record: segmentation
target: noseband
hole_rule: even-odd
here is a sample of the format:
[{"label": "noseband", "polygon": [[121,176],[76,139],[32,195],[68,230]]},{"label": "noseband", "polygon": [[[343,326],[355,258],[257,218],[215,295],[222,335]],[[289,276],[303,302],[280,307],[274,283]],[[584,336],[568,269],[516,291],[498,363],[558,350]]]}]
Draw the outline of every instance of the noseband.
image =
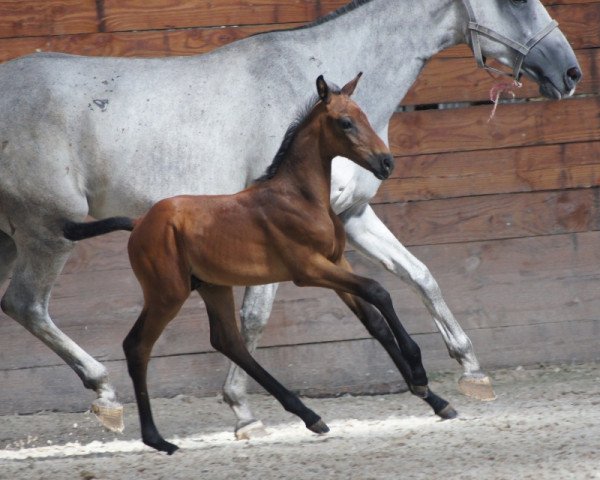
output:
[{"label": "noseband", "polygon": [[[518,81],[524,60],[532,48],[556,28],[558,27],[558,21],[552,20],[549,24],[527,40],[524,44],[518,42],[510,39],[505,36],[479,24],[476,19],[470,0],[462,0],[469,16],[469,21],[468,28],[471,34],[471,40],[473,52],[478,66],[492,72],[511,77]],[[518,55],[514,65],[512,74],[486,65],[486,61],[482,53],[479,35],[484,35],[495,40],[516,51]]]}]

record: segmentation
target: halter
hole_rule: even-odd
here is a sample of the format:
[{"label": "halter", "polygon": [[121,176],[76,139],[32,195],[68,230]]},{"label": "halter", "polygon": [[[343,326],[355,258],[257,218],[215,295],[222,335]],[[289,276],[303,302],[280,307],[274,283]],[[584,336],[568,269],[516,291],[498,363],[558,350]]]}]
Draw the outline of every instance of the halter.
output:
[{"label": "halter", "polygon": [[[518,81],[521,74],[522,65],[525,58],[533,47],[559,26],[558,22],[553,20],[545,27],[522,44],[479,24],[476,19],[474,11],[469,0],[462,0],[469,16],[469,21],[468,28],[471,34],[471,40],[473,52],[478,66],[492,72],[511,77]],[[479,37],[480,34],[491,38],[512,49],[518,53],[516,61],[514,65],[512,74],[486,65],[486,62],[482,53]]]}]

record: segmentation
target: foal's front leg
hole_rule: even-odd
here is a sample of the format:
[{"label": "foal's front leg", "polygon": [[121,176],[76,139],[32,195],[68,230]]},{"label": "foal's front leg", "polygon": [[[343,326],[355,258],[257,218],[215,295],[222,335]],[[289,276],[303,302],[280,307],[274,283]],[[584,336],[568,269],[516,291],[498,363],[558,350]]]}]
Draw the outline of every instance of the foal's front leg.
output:
[{"label": "foal's front leg", "polygon": [[[437,414],[445,418],[452,418],[456,416],[456,412],[446,401],[429,391],[426,373],[421,360],[421,353],[418,346],[406,331],[395,313],[389,293],[376,281],[356,275],[350,271],[349,265],[343,257],[337,266],[322,257],[315,257],[307,263],[306,269],[297,276],[295,283],[301,286],[316,286],[334,289],[365,325],[369,331],[386,349],[398,367],[413,393],[427,401]],[[380,316],[369,306],[359,300],[364,300],[377,308],[385,318],[386,324],[382,324]]]},{"label": "foal's front leg", "polygon": [[296,415],[302,419],[308,429],[316,433],[325,433],[330,430],[317,414],[305,406],[301,400],[293,393],[288,390],[267,372],[251,355],[245,345],[236,322],[233,294],[231,287],[204,284],[197,289],[206,304],[210,325],[210,337],[212,346],[238,365],[281,403],[285,410]]},{"label": "foal's front leg", "polygon": [[463,374],[459,381],[459,389],[464,394],[482,400],[493,400],[495,396],[490,379],[481,368],[474,351],[472,343],[446,304],[436,280],[426,266],[406,249],[381,221],[368,204],[360,204],[340,214],[340,218],[343,222],[349,241],[362,253],[373,262],[384,267],[410,285],[418,294],[431,315],[447,346],[450,356],[458,361],[463,368]]},{"label": "foal's front leg", "polygon": [[449,419],[457,417],[457,413],[447,401],[437,395],[428,388],[418,387],[412,384],[412,373],[408,364],[402,354],[390,329],[385,320],[375,308],[361,299],[350,294],[338,291],[337,293],[340,297],[357,316],[365,326],[367,330],[385,349],[401,373],[412,393],[427,402],[438,416],[444,419]]}]

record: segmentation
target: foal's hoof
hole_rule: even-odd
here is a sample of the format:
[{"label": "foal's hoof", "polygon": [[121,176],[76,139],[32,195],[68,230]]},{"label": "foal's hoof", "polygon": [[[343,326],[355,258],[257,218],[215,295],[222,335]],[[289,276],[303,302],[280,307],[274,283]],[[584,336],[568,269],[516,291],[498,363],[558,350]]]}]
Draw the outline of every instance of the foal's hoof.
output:
[{"label": "foal's hoof", "polygon": [[320,434],[324,434],[329,432],[330,430],[328,426],[321,419],[314,424],[310,426],[307,426],[307,428],[315,433]]},{"label": "foal's hoof", "polygon": [[410,385],[410,389],[411,393],[418,397],[422,399],[424,399],[428,396],[429,392],[429,389],[427,385],[422,386]]},{"label": "foal's hoof", "polygon": [[123,415],[123,406],[119,403],[101,398],[97,398],[92,404],[90,410],[98,419],[103,426],[109,430],[115,432],[120,433],[124,430]]},{"label": "foal's hoof", "polygon": [[449,404],[446,405],[446,406],[439,411],[434,412],[440,417],[440,418],[444,420],[448,420],[456,418],[458,415],[457,411]]},{"label": "foal's hoof", "polygon": [[263,437],[269,435],[269,434],[261,421],[254,421],[237,429],[236,427],[235,436],[237,440],[248,440]]},{"label": "foal's hoof", "polygon": [[458,382],[459,391],[463,394],[481,401],[492,401],[497,398],[493,389],[491,380],[484,372],[479,373],[463,374]]},{"label": "foal's hoof", "polygon": [[159,451],[165,452],[169,455],[171,455],[180,448],[179,447],[164,440],[165,439],[161,439],[156,441],[143,441],[146,445]]}]

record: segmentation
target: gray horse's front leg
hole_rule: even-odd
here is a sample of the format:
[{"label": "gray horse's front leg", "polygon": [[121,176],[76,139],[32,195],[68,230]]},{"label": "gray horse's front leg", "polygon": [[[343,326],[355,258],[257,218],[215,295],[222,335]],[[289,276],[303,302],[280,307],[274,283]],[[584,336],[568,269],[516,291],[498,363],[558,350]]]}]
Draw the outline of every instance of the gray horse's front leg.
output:
[{"label": "gray horse's front leg", "polygon": [[472,343],[459,324],[446,304],[436,281],[426,266],[409,252],[395,237],[379,219],[368,204],[360,204],[341,214],[349,240],[359,251],[378,264],[380,264],[413,287],[432,316],[447,346],[450,356],[455,359],[462,365],[464,372],[459,381],[459,390],[464,394],[482,400],[494,400],[495,396],[489,377],[482,371],[473,349]]},{"label": "gray horse's front leg", "polygon": [[18,253],[12,279],[1,302],[2,310],[42,341],[56,353],[77,373],[86,388],[93,389],[97,394],[97,399],[93,402],[91,410],[95,413],[103,425],[113,431],[123,431],[123,408],[117,401],[114,389],[108,380],[108,374],[105,368],[56,327],[48,312],[48,305],[51,289],[56,279],[68,257],[72,247],[70,242],[58,240],[33,241],[30,237],[20,243],[18,238],[14,238]]},{"label": "gray horse's front leg", "polygon": [[[270,316],[277,289],[279,284],[271,284],[262,286],[250,287],[246,289],[240,314],[241,320],[241,331],[249,352],[253,355],[261,336]],[[223,389],[223,398],[233,410],[237,418],[235,433],[237,439],[247,439],[265,435],[266,431],[262,423],[254,417],[247,399],[247,388],[248,376],[244,371],[232,362]]]}]

